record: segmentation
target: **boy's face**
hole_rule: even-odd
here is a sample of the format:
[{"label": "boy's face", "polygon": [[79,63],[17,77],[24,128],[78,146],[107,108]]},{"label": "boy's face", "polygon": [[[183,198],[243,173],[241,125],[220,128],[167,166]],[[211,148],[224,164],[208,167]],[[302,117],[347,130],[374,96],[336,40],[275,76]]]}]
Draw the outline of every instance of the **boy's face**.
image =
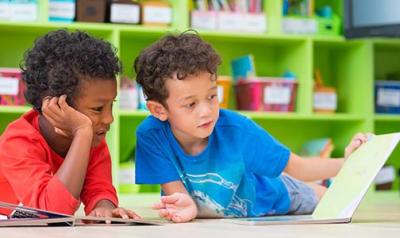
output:
[{"label": "boy's face", "polygon": [[74,104],[75,109],[87,116],[92,121],[93,129],[93,137],[92,146],[97,146],[104,139],[107,132],[110,128],[110,125],[113,121],[112,109],[113,103],[117,94],[117,85],[116,80],[98,79],[92,79],[90,80],[81,80],[80,82],[78,95],[74,99],[75,106]]},{"label": "boy's face", "polygon": [[184,80],[172,79],[166,80],[166,87],[169,93],[169,96],[166,102],[168,108],[166,110],[167,118],[171,126],[173,132],[178,141],[192,141],[200,139],[206,139],[212,132],[219,115],[219,105],[217,95],[217,84],[214,76],[207,72],[202,72],[196,75],[188,75]]}]

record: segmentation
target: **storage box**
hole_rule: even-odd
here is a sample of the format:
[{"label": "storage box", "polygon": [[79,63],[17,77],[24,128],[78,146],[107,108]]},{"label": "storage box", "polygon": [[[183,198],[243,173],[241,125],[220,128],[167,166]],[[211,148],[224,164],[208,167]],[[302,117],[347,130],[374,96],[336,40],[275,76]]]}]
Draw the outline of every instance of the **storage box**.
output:
[{"label": "storage box", "polygon": [[318,86],[319,87],[315,87],[314,91],[313,100],[313,106],[314,112],[330,113],[334,113],[337,109],[337,98],[336,89],[332,87]]},{"label": "storage box", "polygon": [[391,190],[392,188],[393,183],[395,179],[395,169],[394,167],[390,165],[386,165],[381,169],[375,178],[374,181],[376,189],[377,190]]},{"label": "storage box", "polygon": [[138,24],[140,21],[140,4],[136,3],[131,0],[113,0],[111,4],[110,11],[110,22],[115,23],[125,23]]},{"label": "storage box", "polygon": [[24,91],[25,87],[22,81],[22,74],[19,69],[9,68],[0,68],[0,105],[25,105]]},{"label": "storage box", "polygon": [[379,80],[375,81],[375,111],[378,113],[396,113],[396,114],[400,113],[400,82],[398,81],[388,81]]},{"label": "storage box", "polygon": [[318,24],[318,34],[323,35],[340,35],[341,23],[340,17],[334,14],[331,18],[316,17]]},{"label": "storage box", "polygon": [[142,24],[145,25],[168,26],[172,23],[172,10],[171,6],[167,3],[162,1],[147,1],[149,2],[145,2],[141,3],[142,9]]},{"label": "storage box", "polygon": [[84,22],[105,22],[106,8],[106,4],[107,0],[77,0],[77,21]]},{"label": "storage box", "polygon": [[9,20],[12,21],[23,21],[30,22],[37,21],[38,17],[38,0],[10,0],[9,9]]},{"label": "storage box", "polygon": [[289,80],[281,78],[264,77],[262,78],[249,78],[245,80],[239,80],[235,88],[236,89],[237,105],[239,110],[264,111],[287,112],[292,112],[295,108],[295,102],[297,90],[297,84],[296,80]]},{"label": "storage box", "polygon": [[238,32],[263,33],[267,31],[267,21],[265,13],[244,13],[238,12],[216,11],[200,11],[196,10],[191,12],[191,27],[196,29],[209,30],[214,30]]},{"label": "storage box", "polygon": [[191,27],[196,29],[207,30],[216,30],[217,28],[217,12],[215,11],[203,11],[193,10],[195,11],[191,11]]},{"label": "storage box", "polygon": [[76,5],[76,1],[74,0],[50,0],[48,4],[49,4],[49,21],[64,22],[73,22],[75,18]]},{"label": "storage box", "polygon": [[291,17],[290,17],[284,17],[282,20],[282,32],[286,33],[301,34],[316,34],[318,31],[318,23],[316,19],[314,18]]},{"label": "storage box", "polygon": [[218,100],[221,108],[228,108],[230,95],[231,85],[232,87],[232,81],[231,77],[227,76],[218,76],[217,82],[218,88]]}]

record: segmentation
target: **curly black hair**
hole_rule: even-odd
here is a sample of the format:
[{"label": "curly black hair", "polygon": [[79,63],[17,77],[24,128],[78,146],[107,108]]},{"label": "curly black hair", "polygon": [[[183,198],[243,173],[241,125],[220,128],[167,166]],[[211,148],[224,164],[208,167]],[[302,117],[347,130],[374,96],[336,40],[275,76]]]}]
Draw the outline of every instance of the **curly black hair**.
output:
[{"label": "curly black hair", "polygon": [[74,106],[73,98],[79,93],[79,80],[87,80],[99,79],[104,80],[116,80],[116,75],[122,71],[121,63],[116,55],[116,49],[109,43],[91,36],[84,32],[79,31],[73,32],[69,32],[65,30],[57,30],[48,33],[36,40],[33,47],[25,52],[23,61],[21,65],[22,73],[22,78],[26,86],[25,98],[37,111],[41,112],[42,99],[47,96],[59,96],[65,94],[67,95],[67,102],[72,106]]},{"label": "curly black hair", "polygon": [[201,39],[199,35],[192,31],[187,31],[180,34],[168,34],[158,41],[142,51],[139,56],[135,59],[134,68],[137,75],[136,80],[142,87],[147,100],[154,100],[166,106],[165,101],[169,96],[168,91],[165,86],[165,81],[172,78],[176,75],[177,79],[182,80],[191,75],[206,71],[213,75],[217,74],[217,68],[221,63],[220,57],[210,44]]}]

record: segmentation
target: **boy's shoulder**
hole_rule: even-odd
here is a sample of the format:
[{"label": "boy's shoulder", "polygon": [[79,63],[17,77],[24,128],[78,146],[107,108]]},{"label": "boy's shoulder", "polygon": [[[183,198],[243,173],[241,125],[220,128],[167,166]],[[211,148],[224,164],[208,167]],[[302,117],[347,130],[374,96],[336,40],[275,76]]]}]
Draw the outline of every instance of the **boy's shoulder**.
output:
[{"label": "boy's shoulder", "polygon": [[237,112],[231,110],[225,109],[220,109],[220,112],[218,120],[216,126],[219,127],[235,127],[240,128],[247,127],[250,121],[250,119],[249,119],[243,115],[242,115]]},{"label": "boy's shoulder", "polygon": [[3,133],[0,138],[0,146],[8,144],[6,145],[17,143],[35,143],[40,139],[41,135],[38,129],[38,112],[32,110],[22,115],[20,118],[19,118],[9,124]]},{"label": "boy's shoulder", "polygon": [[147,134],[152,131],[162,130],[166,125],[167,122],[164,122],[158,119],[152,115],[149,115],[141,122],[137,128],[137,133],[141,134]]},{"label": "boy's shoulder", "polygon": [[38,117],[39,115],[37,111],[33,110],[31,110],[24,114],[19,118],[9,124],[3,134],[2,137],[18,136],[22,136],[24,135],[28,137],[30,137],[39,133],[38,128],[35,127],[39,126],[34,124],[38,124]]}]

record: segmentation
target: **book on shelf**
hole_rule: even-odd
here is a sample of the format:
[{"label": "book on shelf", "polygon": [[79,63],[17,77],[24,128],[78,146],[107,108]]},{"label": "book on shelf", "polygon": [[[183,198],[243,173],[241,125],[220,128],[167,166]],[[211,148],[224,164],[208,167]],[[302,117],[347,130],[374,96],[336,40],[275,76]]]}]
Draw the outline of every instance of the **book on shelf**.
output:
[{"label": "book on shelf", "polygon": [[38,209],[4,202],[0,202],[0,208],[3,210],[8,210],[10,215],[4,215],[0,216],[0,227],[15,227],[46,226],[97,226],[106,225],[110,226],[117,225],[122,226],[145,225],[160,225],[164,222],[160,220],[140,220],[119,218],[107,217],[81,216],[75,216]]},{"label": "book on shelf", "polygon": [[233,74],[233,79],[236,81],[243,79],[247,79],[248,77],[252,77],[256,76],[256,72],[254,63],[254,59],[253,55],[249,54],[250,55],[246,55],[236,58],[235,58],[231,61],[231,65]]}]

